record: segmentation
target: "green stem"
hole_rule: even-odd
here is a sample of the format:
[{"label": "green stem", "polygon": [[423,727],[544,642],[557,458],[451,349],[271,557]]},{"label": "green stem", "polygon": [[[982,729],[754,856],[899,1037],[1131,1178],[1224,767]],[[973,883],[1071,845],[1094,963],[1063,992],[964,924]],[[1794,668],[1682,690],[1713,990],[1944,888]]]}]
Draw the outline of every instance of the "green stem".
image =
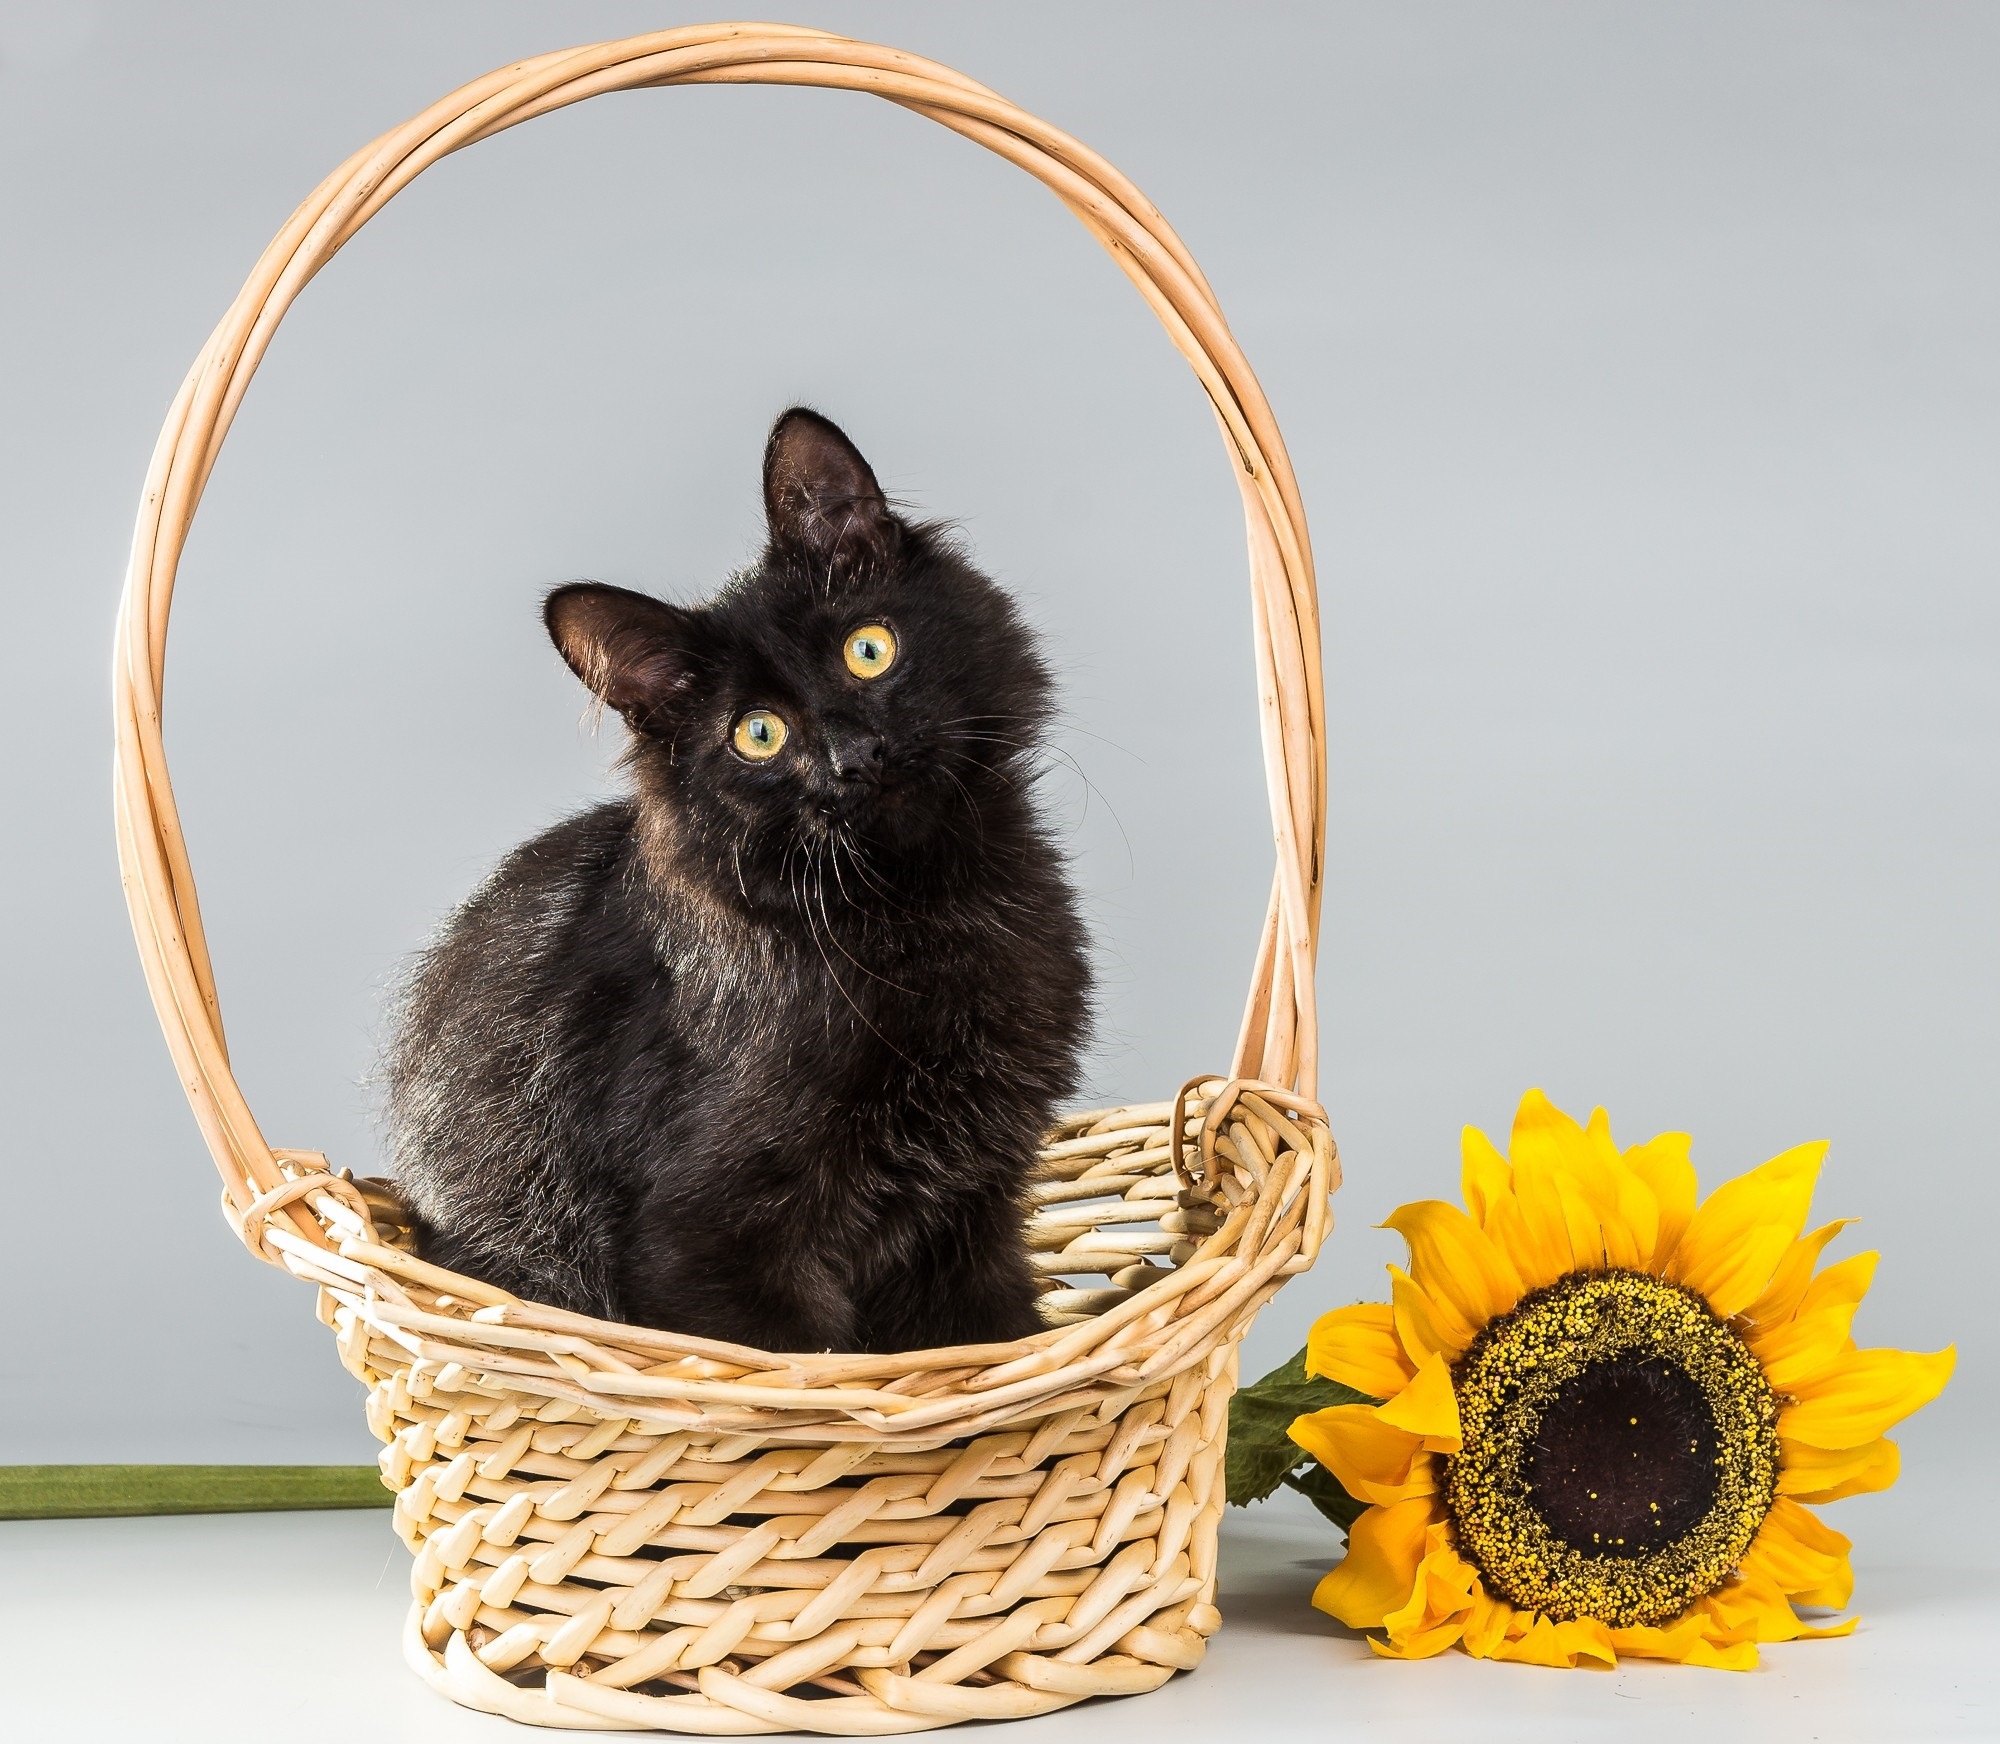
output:
[{"label": "green stem", "polygon": [[0,1520],[389,1507],[394,1501],[374,1466],[116,1465],[0,1465]]}]

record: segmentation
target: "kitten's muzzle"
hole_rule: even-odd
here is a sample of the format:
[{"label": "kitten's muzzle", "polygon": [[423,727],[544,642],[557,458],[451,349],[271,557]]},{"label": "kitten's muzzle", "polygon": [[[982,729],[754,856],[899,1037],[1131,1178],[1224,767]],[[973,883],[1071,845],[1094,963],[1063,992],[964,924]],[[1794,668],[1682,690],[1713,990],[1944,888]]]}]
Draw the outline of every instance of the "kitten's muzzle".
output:
[{"label": "kitten's muzzle", "polygon": [[844,783],[863,783],[878,787],[882,783],[886,764],[886,747],[884,739],[878,734],[863,732],[834,732],[828,736],[828,754],[829,764],[836,779]]}]

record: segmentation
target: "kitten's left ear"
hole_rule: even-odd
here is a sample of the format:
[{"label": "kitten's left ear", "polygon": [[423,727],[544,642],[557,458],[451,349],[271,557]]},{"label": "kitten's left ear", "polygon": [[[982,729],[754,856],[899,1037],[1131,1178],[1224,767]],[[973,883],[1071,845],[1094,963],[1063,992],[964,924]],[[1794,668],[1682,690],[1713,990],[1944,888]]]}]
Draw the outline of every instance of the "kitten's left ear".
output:
[{"label": "kitten's left ear", "polygon": [[890,510],[870,465],[837,426],[806,408],[795,407],[780,415],[771,431],[764,456],[763,483],[769,533],[773,546],[796,548],[837,574],[893,558],[901,542],[902,525]]},{"label": "kitten's left ear", "polygon": [[701,669],[703,649],[698,614],[622,588],[585,581],[557,587],[544,600],[544,620],[554,644],[572,670],[600,699],[618,711],[636,732],[666,735]]}]

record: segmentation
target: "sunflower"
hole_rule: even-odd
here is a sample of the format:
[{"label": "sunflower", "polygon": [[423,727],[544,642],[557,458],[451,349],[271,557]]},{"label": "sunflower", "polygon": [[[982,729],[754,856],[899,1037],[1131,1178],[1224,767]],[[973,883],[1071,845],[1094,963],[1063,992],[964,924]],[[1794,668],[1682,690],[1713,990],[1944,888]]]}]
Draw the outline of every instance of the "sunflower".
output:
[{"label": "sunflower", "polygon": [[1476,1128],[1464,1132],[1463,1209],[1438,1200],[1405,1205],[1386,1221],[1410,1246],[1409,1270],[1391,1266],[1391,1302],[1336,1309],[1313,1326],[1304,1369],[1367,1398],[1297,1416],[1288,1433],[1359,1505],[1344,1560],[1320,1582],[1313,1602],[1394,1658],[1426,1658],[1456,1644],[1472,1655],[1567,1667],[1631,1655],[1743,1670],[1756,1664],[1756,1643],[1845,1634],[1856,1620],[1812,1627],[1794,1607],[1842,1609],[1851,1597],[1850,1540],[1822,1525],[1809,1506],[1891,1485],[1899,1453],[1883,1432],[1940,1393],[1955,1355],[1857,1349],[1848,1332],[1877,1260],[1871,1252],[1814,1270],[1847,1219],[1802,1234],[1825,1144],[1803,1145],[1720,1187],[1699,1204],[1687,1136],[1672,1133],[1620,1152],[1601,1109],[1581,1126],[1533,1090],[1520,1103],[1506,1157]]}]

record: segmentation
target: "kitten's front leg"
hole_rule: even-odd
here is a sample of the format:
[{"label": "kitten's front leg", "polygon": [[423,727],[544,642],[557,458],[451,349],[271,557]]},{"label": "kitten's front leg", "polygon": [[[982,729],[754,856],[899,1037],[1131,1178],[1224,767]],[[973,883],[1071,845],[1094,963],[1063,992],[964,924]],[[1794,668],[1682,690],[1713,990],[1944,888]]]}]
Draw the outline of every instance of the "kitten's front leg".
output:
[{"label": "kitten's front leg", "polygon": [[628,1256],[626,1290],[635,1323],[776,1352],[811,1352],[858,1349],[855,1308],[840,1279],[813,1254],[740,1228],[699,1240],[688,1235],[638,1242]]},{"label": "kitten's front leg", "polygon": [[997,1213],[984,1210],[969,1213],[958,1227],[918,1244],[907,1261],[875,1282],[859,1301],[860,1349],[883,1352],[1014,1341],[1047,1329],[1036,1305],[1040,1291],[1018,1229],[1019,1211],[1010,1204]]}]

